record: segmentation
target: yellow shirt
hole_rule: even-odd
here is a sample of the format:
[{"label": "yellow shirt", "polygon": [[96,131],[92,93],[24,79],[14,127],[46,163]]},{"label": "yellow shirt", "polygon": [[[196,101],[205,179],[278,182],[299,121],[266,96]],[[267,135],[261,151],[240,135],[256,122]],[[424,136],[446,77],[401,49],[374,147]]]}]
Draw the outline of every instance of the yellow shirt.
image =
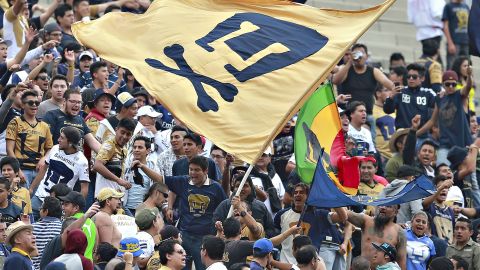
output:
[{"label": "yellow shirt", "polygon": [[[384,188],[384,186],[374,181],[374,185],[373,186],[369,186],[369,185],[361,181],[358,187],[358,194],[360,195],[364,195],[369,196],[373,198],[377,198],[380,193]],[[371,206],[367,206],[366,211],[367,215],[373,215],[375,210],[375,207]]]},{"label": "yellow shirt", "polygon": [[32,126],[28,122],[24,120],[23,116],[18,116],[11,120],[6,129],[6,140],[11,140],[15,141],[15,146],[14,150],[15,156],[19,161],[22,168],[34,169],[38,163],[41,157],[45,156],[46,152],[53,147],[53,142],[51,132],[48,124],[39,120],[36,125]]},{"label": "yellow shirt", "polygon": [[[16,190],[12,190],[12,202],[16,205],[23,209],[23,214],[31,214],[32,212],[32,207],[31,203],[30,194],[28,190],[25,188],[21,187]],[[24,208],[23,204],[25,204]]]},{"label": "yellow shirt", "polygon": [[261,223],[257,222],[257,226],[260,228],[261,234],[260,232],[260,237],[256,238],[247,226],[244,226],[241,232],[241,237],[244,238],[248,238],[248,240],[253,241],[255,241],[265,237],[265,234],[263,226]]},{"label": "yellow shirt", "polygon": [[[476,112],[475,111],[475,105],[474,101],[475,93],[475,89],[476,88],[472,87],[469,92],[468,99],[468,104],[469,110]],[[457,90],[461,90],[464,86],[459,82],[458,81],[456,88]]]}]

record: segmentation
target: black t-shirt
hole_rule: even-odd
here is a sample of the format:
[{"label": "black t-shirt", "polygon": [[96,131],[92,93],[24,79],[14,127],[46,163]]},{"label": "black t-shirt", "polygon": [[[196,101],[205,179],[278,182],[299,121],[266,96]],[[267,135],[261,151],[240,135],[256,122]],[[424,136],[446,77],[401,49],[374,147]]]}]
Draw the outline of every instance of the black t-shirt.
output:
[{"label": "black t-shirt", "polygon": [[254,242],[245,240],[227,240],[225,241],[224,264],[228,270],[233,264],[238,263],[245,263],[247,256],[251,256],[253,253],[253,248]]},{"label": "black t-shirt", "polygon": [[355,71],[353,65],[348,71],[347,77],[341,85],[340,89],[339,94],[351,94],[351,101],[360,101],[364,102],[366,106],[367,114],[371,115],[373,111],[374,97],[375,90],[377,86],[377,82],[374,76],[374,68],[367,66],[366,72],[359,74]]},{"label": "black t-shirt", "polygon": [[65,114],[61,109],[57,109],[48,112],[42,120],[48,124],[49,124],[54,144],[58,144],[58,140],[62,128],[67,126],[71,126],[77,128],[81,132],[82,138],[87,134],[91,132],[84,120],[80,115],[72,116]]},{"label": "black t-shirt", "polygon": [[13,223],[19,220],[22,212],[21,208],[9,201],[7,207],[5,208],[0,208],[0,212],[1,216],[0,220],[1,222],[5,222],[8,226]]}]

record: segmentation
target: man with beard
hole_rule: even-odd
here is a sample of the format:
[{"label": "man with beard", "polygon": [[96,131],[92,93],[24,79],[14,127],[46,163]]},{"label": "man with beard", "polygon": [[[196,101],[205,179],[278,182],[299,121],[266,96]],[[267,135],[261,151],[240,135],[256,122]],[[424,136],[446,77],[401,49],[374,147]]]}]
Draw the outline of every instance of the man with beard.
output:
[{"label": "man with beard", "polygon": [[[400,266],[402,270],[406,270],[406,238],[405,233],[401,226],[395,223],[394,220],[398,212],[398,205],[391,206],[381,206],[377,207],[375,216],[373,217],[363,214],[356,213],[352,211],[348,211],[348,221],[352,223],[354,226],[362,228],[361,256],[365,257],[372,263],[376,251],[372,243],[388,243],[394,247],[395,247],[398,252],[395,260]],[[373,270],[377,265],[372,265]]]},{"label": "man with beard", "polygon": [[33,232],[33,226],[22,221],[17,221],[8,227],[7,230],[6,242],[10,244],[13,248],[11,254],[7,258],[4,265],[4,270],[30,270],[34,269],[32,261],[30,256],[37,256],[38,254],[35,239]]},{"label": "man with beard", "polygon": [[98,194],[96,198],[99,203],[100,210],[93,219],[97,228],[98,232],[98,243],[105,242],[111,243],[114,247],[119,248],[120,246],[120,240],[122,239],[122,235],[114,222],[112,221],[111,216],[117,214],[117,210],[121,207],[121,199],[125,194],[121,192],[118,192],[111,188],[103,188]]},{"label": "man with beard", "polygon": [[64,95],[65,100],[65,104],[63,109],[59,109],[48,112],[42,120],[49,124],[53,139],[53,143],[57,144],[59,139],[62,128],[66,126],[71,126],[76,128],[80,130],[82,137],[87,144],[93,151],[98,152],[100,145],[93,135],[83,119],[79,114],[82,102],[81,93],[77,90],[67,90]]},{"label": "man with beard", "polygon": [[434,178],[434,183],[437,189],[436,193],[424,199],[422,203],[424,210],[430,215],[431,223],[431,233],[441,239],[446,240],[449,244],[453,243],[453,230],[455,226],[455,218],[453,209],[449,207],[445,204],[446,199],[449,188],[453,185],[453,181],[445,176],[440,175]]}]

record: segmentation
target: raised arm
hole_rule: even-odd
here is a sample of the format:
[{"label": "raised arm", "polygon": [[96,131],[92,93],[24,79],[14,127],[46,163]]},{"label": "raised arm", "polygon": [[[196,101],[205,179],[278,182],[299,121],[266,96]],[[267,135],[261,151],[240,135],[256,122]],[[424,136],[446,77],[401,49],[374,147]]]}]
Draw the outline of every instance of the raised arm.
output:
[{"label": "raised arm", "polygon": [[469,93],[473,83],[472,76],[472,67],[470,66],[468,66],[467,71],[467,82],[465,86],[461,89],[461,94],[463,98],[468,98]]},{"label": "raised arm", "polygon": [[382,84],[382,86],[392,91],[396,90],[395,89],[395,84],[389,79],[387,77],[380,69],[376,68],[374,68],[374,76],[377,82],[381,84]]},{"label": "raised arm", "polygon": [[39,16],[40,18],[40,23],[42,27],[45,25],[48,20],[53,14],[56,9],[63,1],[64,0],[54,0],[43,13]]},{"label": "raised arm", "polygon": [[345,207],[342,207],[338,208],[334,208],[334,212],[331,213],[331,221],[334,223],[339,223],[343,224],[347,221],[348,217],[347,210]]},{"label": "raised arm", "polygon": [[348,210],[347,213],[348,218],[348,222],[349,222],[355,226],[361,228],[363,228],[365,224],[366,219],[365,214],[361,213],[356,213],[350,210]]},{"label": "raised arm", "polygon": [[[28,51],[30,45],[35,37],[36,37],[37,33],[33,28],[30,28],[26,30],[25,35],[25,41],[20,50],[15,56],[13,59],[7,61],[7,67],[9,70],[11,66],[15,64],[21,64],[23,60]],[[21,0],[17,0],[15,4],[18,2],[21,2]]]},{"label": "raised arm", "polygon": [[437,196],[440,196],[441,191],[445,189],[449,189],[453,184],[453,180],[449,179],[447,180],[446,180],[439,186],[434,194],[424,199],[422,203],[423,208],[426,209],[430,207],[430,206],[435,200]]},{"label": "raised arm", "polygon": [[163,176],[151,169],[149,167],[142,163],[138,160],[134,160],[131,165],[133,169],[136,166],[143,171],[144,171],[147,176],[155,182],[158,182],[163,183],[164,181]]},{"label": "raised arm", "polygon": [[470,145],[468,154],[464,161],[466,166],[462,166],[462,167],[458,172],[458,179],[462,179],[468,175],[476,171],[476,162],[479,149],[480,145],[480,138],[477,138],[474,143]]},{"label": "raised arm", "polygon": [[348,70],[350,69],[352,65],[352,61],[350,57],[349,59],[346,64],[345,64],[338,69],[338,72],[333,75],[333,77],[332,81],[335,85],[339,85],[343,83],[347,78],[348,74]]},{"label": "raised arm", "polygon": [[53,55],[51,54],[46,54],[43,59],[41,63],[38,65],[32,70],[30,72],[28,75],[28,80],[33,80],[37,77],[41,70],[47,66],[47,65],[53,61]]}]

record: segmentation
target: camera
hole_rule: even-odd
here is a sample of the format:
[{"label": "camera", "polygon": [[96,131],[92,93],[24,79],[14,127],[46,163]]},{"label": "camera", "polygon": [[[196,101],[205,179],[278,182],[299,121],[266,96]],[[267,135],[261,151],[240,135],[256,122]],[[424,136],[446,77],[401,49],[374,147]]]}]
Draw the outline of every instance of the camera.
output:
[{"label": "camera", "polygon": [[363,53],[360,51],[356,51],[352,53],[352,54],[354,60],[358,60],[363,57]]}]

